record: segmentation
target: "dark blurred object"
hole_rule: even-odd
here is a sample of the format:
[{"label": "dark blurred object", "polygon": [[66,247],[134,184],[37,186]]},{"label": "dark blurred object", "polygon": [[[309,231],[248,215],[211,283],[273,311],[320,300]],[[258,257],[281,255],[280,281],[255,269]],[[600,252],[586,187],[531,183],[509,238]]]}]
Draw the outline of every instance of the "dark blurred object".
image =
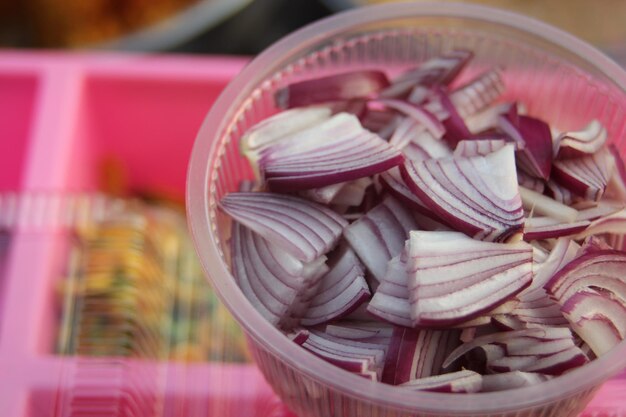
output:
[{"label": "dark blurred object", "polygon": [[279,39],[305,25],[332,14],[332,10],[325,6],[323,2],[311,0],[256,0],[235,16],[189,42],[178,47],[176,51],[195,53],[254,55],[262,51]]},{"label": "dark blurred object", "polygon": [[[626,4],[626,0],[482,0],[437,0],[443,2],[473,3],[505,9],[533,17],[560,28],[602,49],[622,65],[626,65]],[[321,0],[327,7],[336,12],[359,6],[406,1],[410,0]]]},{"label": "dark blurred object", "polygon": [[94,48],[125,50],[163,50],[175,47],[231,16],[253,0],[87,0],[27,0],[19,2],[1,2],[0,7],[0,46],[25,47],[47,47]]}]

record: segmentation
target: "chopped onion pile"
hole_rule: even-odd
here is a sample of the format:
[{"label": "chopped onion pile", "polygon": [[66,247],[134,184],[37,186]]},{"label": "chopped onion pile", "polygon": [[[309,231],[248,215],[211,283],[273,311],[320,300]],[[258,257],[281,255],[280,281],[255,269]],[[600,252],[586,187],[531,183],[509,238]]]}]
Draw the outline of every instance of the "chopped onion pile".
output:
[{"label": "chopped onion pile", "polygon": [[252,127],[241,139],[241,149],[256,174],[255,184],[246,183],[245,191],[227,194],[219,207],[234,220],[231,232],[231,269],[240,289],[254,307],[294,343],[346,371],[405,390],[469,393],[506,390],[540,383],[576,369],[610,350],[626,338],[626,257],[622,241],[626,231],[626,169],[609,131],[596,119],[582,126],[553,126],[525,109],[523,103],[502,102],[507,71],[496,67],[468,80],[463,71],[474,54],[458,49],[406,70],[395,78],[379,70],[361,70],[293,83],[276,92],[276,107],[286,109]]}]

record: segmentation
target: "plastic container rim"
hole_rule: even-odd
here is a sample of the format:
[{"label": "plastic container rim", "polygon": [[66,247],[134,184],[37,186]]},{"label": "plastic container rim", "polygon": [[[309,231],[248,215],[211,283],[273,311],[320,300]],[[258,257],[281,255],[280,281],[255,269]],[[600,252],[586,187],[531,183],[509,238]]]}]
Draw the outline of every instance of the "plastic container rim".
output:
[{"label": "plastic container rim", "polygon": [[455,3],[418,2],[368,6],[343,12],[310,24],[281,39],[257,56],[229,83],[207,115],[199,131],[192,151],[188,172],[186,200],[189,226],[204,270],[220,298],[254,340],[271,353],[277,356],[290,367],[300,370],[317,382],[353,397],[398,409],[462,413],[483,412],[500,412],[542,405],[591,388],[621,371],[626,365],[626,342],[584,367],[539,385],[509,390],[504,396],[501,392],[470,394],[450,394],[422,392],[406,392],[381,383],[374,384],[355,375],[338,371],[336,367],[313,355],[291,342],[258,313],[234,284],[234,280],[221,257],[210,227],[209,208],[209,183],[212,174],[208,162],[217,157],[219,139],[236,109],[232,104],[242,102],[256,84],[268,75],[267,68],[274,67],[296,50],[303,50],[350,28],[394,19],[418,17],[435,17],[477,20],[510,27],[564,49],[584,60],[610,80],[626,94],[626,72],[596,48],[568,33],[532,18],[490,7]]}]

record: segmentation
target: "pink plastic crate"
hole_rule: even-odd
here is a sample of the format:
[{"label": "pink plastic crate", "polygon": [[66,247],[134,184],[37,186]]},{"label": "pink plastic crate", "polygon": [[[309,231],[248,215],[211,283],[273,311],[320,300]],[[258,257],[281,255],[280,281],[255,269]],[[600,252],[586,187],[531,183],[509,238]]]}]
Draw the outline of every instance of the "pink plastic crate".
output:
[{"label": "pink plastic crate", "polygon": [[[223,88],[245,63],[244,59],[219,57],[207,58],[118,55],[60,55],[56,54],[0,52],[0,191],[73,192],[98,190],[100,166],[107,161],[118,161],[128,167],[128,183],[134,192],[150,190],[183,199],[188,156],[202,119]],[[45,230],[22,228],[0,243],[0,416],[30,417],[69,416],[86,406],[92,416],[155,416],[286,417],[291,415],[274,394],[253,365],[210,363],[193,364],[59,356],[54,354],[54,343],[58,329],[59,303],[54,294],[56,283],[60,280],[67,247],[67,234],[61,230]],[[584,416],[626,416],[626,373],[605,384],[586,411]]]}]

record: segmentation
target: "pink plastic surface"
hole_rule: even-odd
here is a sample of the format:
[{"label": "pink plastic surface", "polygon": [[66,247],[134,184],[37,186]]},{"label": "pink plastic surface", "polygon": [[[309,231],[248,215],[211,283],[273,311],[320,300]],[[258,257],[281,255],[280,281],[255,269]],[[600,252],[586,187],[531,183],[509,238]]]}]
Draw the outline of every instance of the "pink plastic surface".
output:
[{"label": "pink plastic surface", "polygon": [[[188,157],[200,123],[220,91],[245,63],[245,59],[102,55],[65,55],[0,52],[0,190],[67,191],[98,190],[100,165],[109,159],[128,166],[128,185],[136,192],[151,190],[183,199]],[[101,360],[53,355],[60,306],[55,295],[55,286],[60,279],[67,238],[63,231],[41,231],[24,229],[11,236],[6,263],[0,269],[0,417],[37,417],[78,415],[81,408],[99,404],[103,416],[113,415],[154,416],[291,417],[254,366],[213,363],[192,364],[139,362],[114,358],[104,367]],[[626,373],[604,385],[583,415],[589,416],[626,416]],[[110,381],[110,390],[94,389],[94,381]],[[118,410],[106,409],[109,404],[122,405]]]}]

